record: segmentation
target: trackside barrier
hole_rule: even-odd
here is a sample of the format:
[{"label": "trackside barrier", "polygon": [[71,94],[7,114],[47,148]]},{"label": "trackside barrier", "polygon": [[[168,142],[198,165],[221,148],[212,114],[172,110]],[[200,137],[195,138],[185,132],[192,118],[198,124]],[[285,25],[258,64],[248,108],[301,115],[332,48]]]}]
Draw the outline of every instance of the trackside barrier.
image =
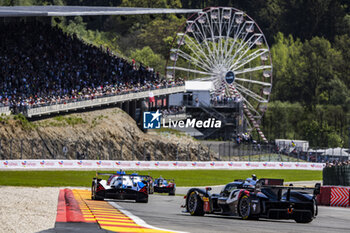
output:
[{"label": "trackside barrier", "polygon": [[334,186],[323,186],[320,193],[317,197],[317,200],[318,204],[323,205],[341,207],[350,207],[350,187]]},{"label": "trackside barrier", "polygon": [[350,165],[341,165],[343,166],[326,167],[324,168],[323,173],[323,184],[326,185],[333,185],[350,186]]},{"label": "trackside barrier", "polygon": [[320,163],[309,163],[287,162],[247,162],[213,161],[209,162],[181,161],[129,161],[107,160],[0,160],[0,170],[12,170],[10,169],[19,170],[50,170],[65,169],[82,170],[111,169],[115,170],[124,169],[142,170],[149,169],[158,169],[162,170],[169,169],[173,170],[182,169],[230,169],[234,170],[251,169],[287,169],[310,170],[322,170],[326,164]]}]

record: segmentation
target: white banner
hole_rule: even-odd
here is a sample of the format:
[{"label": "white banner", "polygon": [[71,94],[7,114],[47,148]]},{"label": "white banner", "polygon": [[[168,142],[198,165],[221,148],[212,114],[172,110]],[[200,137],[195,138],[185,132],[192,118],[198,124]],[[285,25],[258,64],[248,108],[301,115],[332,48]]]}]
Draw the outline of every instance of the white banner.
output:
[{"label": "white banner", "polygon": [[133,161],[111,160],[0,160],[0,170],[24,170],[28,169],[37,170],[48,170],[52,169],[55,170],[59,169],[86,170],[106,169],[117,170],[121,169],[130,170],[134,170],[157,169],[162,170],[169,169],[173,170],[182,169],[230,169],[234,170],[251,169],[287,169],[310,170],[322,170],[326,164],[322,163],[288,162],[242,162],[220,161],[203,162],[177,161]]}]

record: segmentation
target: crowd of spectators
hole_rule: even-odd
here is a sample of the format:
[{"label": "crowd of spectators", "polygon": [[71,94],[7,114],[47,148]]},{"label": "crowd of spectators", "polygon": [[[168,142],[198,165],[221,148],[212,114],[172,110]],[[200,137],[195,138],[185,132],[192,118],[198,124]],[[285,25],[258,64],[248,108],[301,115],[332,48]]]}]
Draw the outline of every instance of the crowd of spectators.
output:
[{"label": "crowd of spectators", "polygon": [[185,107],[183,106],[169,106],[169,108],[163,109],[160,110],[162,114],[162,116],[175,115],[185,113]]},{"label": "crowd of spectators", "polygon": [[233,105],[237,103],[241,102],[241,98],[236,96],[232,97],[224,95],[212,95],[211,98],[210,103],[211,101],[211,105],[217,106],[228,105]]},{"label": "crowd of spectators", "polygon": [[130,62],[115,55],[107,49],[86,44],[73,35],[64,34],[61,29],[35,21],[28,23],[0,23],[0,106],[10,106],[15,113],[19,109],[43,106],[60,103],[97,98],[101,96],[121,94],[165,87],[178,84],[183,82],[170,82],[161,78],[160,74],[152,69],[141,64],[137,66],[135,61]]},{"label": "crowd of spectators", "polygon": [[333,161],[327,161],[326,163],[326,167],[333,167],[346,166],[350,165],[350,160],[342,161],[335,160]]}]

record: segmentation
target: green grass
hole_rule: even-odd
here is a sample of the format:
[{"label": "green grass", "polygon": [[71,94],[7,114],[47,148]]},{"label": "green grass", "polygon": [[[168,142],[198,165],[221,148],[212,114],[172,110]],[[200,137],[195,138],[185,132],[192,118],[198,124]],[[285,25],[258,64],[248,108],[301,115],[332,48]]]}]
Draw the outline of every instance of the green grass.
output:
[{"label": "green grass", "polygon": [[80,117],[72,116],[65,117],[63,116],[57,116],[53,118],[55,120],[59,122],[66,122],[66,124],[73,126],[80,124],[83,124],[88,123]]},{"label": "green grass", "polygon": [[[292,170],[148,170],[137,172],[140,174],[150,175],[155,178],[161,175],[165,178],[174,178],[177,186],[197,186],[218,185],[225,184],[234,180],[235,179],[244,179],[251,176],[251,174],[256,174],[260,178],[282,178],[286,181],[322,180],[322,171]],[[90,187],[92,179],[95,175],[95,171],[0,171],[0,185],[15,186],[51,187],[64,186],[81,186]]]}]

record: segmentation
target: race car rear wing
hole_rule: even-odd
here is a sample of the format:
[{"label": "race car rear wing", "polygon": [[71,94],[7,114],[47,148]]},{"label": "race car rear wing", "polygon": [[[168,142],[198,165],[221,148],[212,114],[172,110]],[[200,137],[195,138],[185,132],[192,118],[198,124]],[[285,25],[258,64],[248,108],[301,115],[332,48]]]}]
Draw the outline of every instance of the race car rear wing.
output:
[{"label": "race car rear wing", "polygon": [[266,178],[262,178],[258,180],[257,183],[258,184],[260,183],[261,185],[270,186],[280,185],[282,186],[284,182],[284,179],[276,179]]},{"label": "race car rear wing", "polygon": [[[273,190],[275,190],[279,197],[280,198],[282,194],[282,190],[287,190],[287,200],[289,200],[290,196],[290,191],[293,190],[312,190],[314,196],[318,195],[320,192],[321,184],[316,182],[315,187],[297,186],[293,186],[293,184],[288,185],[290,186],[285,186],[276,184],[276,185],[270,183],[278,183],[277,181],[275,182],[268,182],[268,186],[264,183],[264,179],[260,179],[255,186],[255,191],[260,191],[262,187],[263,188],[269,188]],[[282,183],[283,185],[283,181],[282,179]],[[259,181],[262,180],[261,182]]]},{"label": "race car rear wing", "polygon": [[140,177],[147,178],[151,177],[149,175],[145,175],[133,174],[128,174],[112,173],[102,173],[96,172],[96,177],[101,176],[110,176],[114,175],[119,176],[135,176]]}]

